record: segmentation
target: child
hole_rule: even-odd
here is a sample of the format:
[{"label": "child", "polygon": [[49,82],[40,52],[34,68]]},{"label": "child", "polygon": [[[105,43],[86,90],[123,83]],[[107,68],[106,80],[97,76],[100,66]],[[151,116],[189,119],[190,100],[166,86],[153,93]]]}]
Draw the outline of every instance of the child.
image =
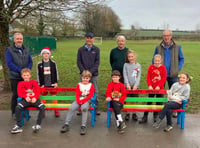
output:
[{"label": "child", "polygon": [[[124,83],[127,89],[130,90],[134,90],[138,89],[140,83],[141,71],[141,66],[140,64],[136,62],[136,55],[134,51],[132,50],[128,50],[126,55],[125,62],[123,69]],[[136,121],[138,120],[138,118],[135,112],[133,112],[132,117],[133,120]],[[130,113],[127,112],[126,117],[125,115],[125,119],[127,122],[130,118]],[[129,94],[126,96],[131,97],[138,97],[138,94]]]},{"label": "child", "polygon": [[126,90],[124,84],[119,81],[121,76],[119,71],[118,70],[114,70],[112,73],[112,82],[109,83],[106,90],[106,101],[110,101],[110,104],[114,111],[115,116],[118,129],[119,134],[120,133],[124,133],[124,129],[126,128],[126,124],[123,121],[121,113],[121,109],[123,108],[124,101],[126,98]]},{"label": "child", "polygon": [[[166,68],[165,67],[162,63],[162,58],[160,54],[156,54],[154,57],[154,64],[150,65],[147,72],[147,79],[146,77],[148,87],[151,91],[153,89],[157,90],[164,89],[164,85],[166,80],[167,74]],[[141,121],[138,122],[140,123],[146,123],[148,119],[148,111],[145,111]],[[156,122],[158,116],[158,112],[154,111],[153,114],[153,121]],[[155,96],[160,98],[163,97],[163,94],[149,94],[149,97],[153,97]],[[162,103],[160,102],[156,102],[156,105],[162,105]],[[151,102],[146,103],[149,105],[150,105],[153,103]]]},{"label": "child", "polygon": [[[56,63],[50,59],[51,53],[51,52],[49,48],[50,47],[46,47],[41,50],[42,61],[39,62],[37,66],[37,76],[38,82],[40,87],[52,87],[56,88],[58,85],[57,86],[58,78],[58,73]],[[55,117],[59,117],[60,115],[58,111],[59,110],[54,110]],[[50,91],[51,95],[55,95],[58,93],[56,92],[51,92]],[[43,92],[42,95],[46,95],[49,93],[47,92]],[[54,100],[53,103],[57,104],[57,100]],[[47,101],[43,101],[44,104]]]},{"label": "child", "polygon": [[21,75],[24,81],[19,82],[17,88],[17,92],[19,97],[23,98],[24,99],[20,102],[18,104],[16,107],[16,118],[17,124],[12,128],[11,133],[14,134],[19,133],[23,131],[21,127],[21,113],[25,108],[33,106],[39,109],[39,112],[38,117],[36,123],[32,128],[34,132],[36,132],[41,128],[40,124],[41,125],[42,120],[45,109],[45,107],[43,103],[41,103],[39,99],[38,99],[40,95],[40,89],[37,83],[38,82],[34,80],[30,80],[31,76],[31,70],[26,68],[25,68],[21,70]]},{"label": "child", "polygon": [[186,100],[189,99],[190,93],[190,87],[189,83],[191,80],[188,74],[184,73],[181,73],[178,78],[178,82],[174,83],[168,92],[167,91],[168,97],[168,101],[165,105],[162,111],[161,111],[158,119],[153,125],[154,128],[159,128],[162,120],[163,120],[166,115],[167,121],[167,127],[163,130],[166,132],[168,132],[172,130],[173,129],[172,125],[172,121],[171,117],[172,113],[172,109],[180,109],[182,104],[182,100]]},{"label": "child", "polygon": [[80,133],[81,135],[85,135],[86,133],[86,125],[87,121],[88,111],[90,104],[90,100],[93,96],[95,91],[93,84],[89,82],[92,76],[92,75],[88,70],[84,70],[81,75],[82,82],[78,83],[76,89],[76,99],[72,104],[67,114],[66,118],[65,123],[60,132],[63,133],[69,131],[69,124],[71,121],[74,113],[80,106],[82,113],[82,121]]}]

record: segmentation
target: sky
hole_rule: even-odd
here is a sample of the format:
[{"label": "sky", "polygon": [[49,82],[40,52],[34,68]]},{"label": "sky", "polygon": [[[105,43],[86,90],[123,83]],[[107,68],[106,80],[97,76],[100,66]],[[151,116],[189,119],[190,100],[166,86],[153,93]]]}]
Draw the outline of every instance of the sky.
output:
[{"label": "sky", "polygon": [[108,6],[112,8],[113,11],[117,14],[121,21],[123,30],[124,29],[130,29],[131,25],[133,25],[137,27],[135,28],[152,29],[163,29],[180,30],[184,30],[188,31],[200,29],[200,0],[109,0],[107,3]]}]

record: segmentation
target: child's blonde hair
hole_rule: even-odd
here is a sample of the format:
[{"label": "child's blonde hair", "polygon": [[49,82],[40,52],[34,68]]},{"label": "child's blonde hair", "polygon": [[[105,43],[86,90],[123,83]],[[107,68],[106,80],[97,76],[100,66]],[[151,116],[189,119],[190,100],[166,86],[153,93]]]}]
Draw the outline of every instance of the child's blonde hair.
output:
[{"label": "child's blonde hair", "polygon": [[180,75],[183,74],[188,78],[188,81],[185,83],[190,83],[192,80],[193,79],[189,76],[190,75],[184,72],[181,72],[178,76],[179,79],[180,77]]},{"label": "child's blonde hair", "polygon": [[129,63],[128,56],[128,55],[132,53],[133,54],[136,56],[136,54],[134,50],[128,49],[127,54],[126,52],[125,63]]},{"label": "child's blonde hair", "polygon": [[26,73],[27,73],[31,74],[31,70],[27,68],[23,68],[21,71],[21,74]]},{"label": "child's blonde hair", "polygon": [[81,75],[83,77],[87,77],[91,78],[92,76],[91,72],[87,70],[84,70]]},{"label": "child's blonde hair", "polygon": [[154,54],[154,60],[156,58],[160,58],[162,62],[162,60],[163,60],[161,55],[160,54],[156,54],[155,56]]}]

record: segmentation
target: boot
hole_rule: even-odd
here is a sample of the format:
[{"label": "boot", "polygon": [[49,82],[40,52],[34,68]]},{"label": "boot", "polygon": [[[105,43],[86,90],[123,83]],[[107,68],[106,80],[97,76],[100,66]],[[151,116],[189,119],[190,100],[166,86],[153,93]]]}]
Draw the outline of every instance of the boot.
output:
[{"label": "boot", "polygon": [[141,118],[143,119],[139,121],[139,124],[147,123],[148,117],[148,115],[145,115]]}]

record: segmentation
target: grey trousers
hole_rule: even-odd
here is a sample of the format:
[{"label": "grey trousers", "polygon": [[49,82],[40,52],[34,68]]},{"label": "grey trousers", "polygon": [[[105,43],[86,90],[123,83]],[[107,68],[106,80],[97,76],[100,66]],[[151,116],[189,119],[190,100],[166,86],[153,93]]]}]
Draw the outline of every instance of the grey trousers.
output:
[{"label": "grey trousers", "polygon": [[82,112],[82,121],[81,126],[86,126],[87,123],[88,111],[90,105],[89,101],[81,105],[80,105],[76,103],[78,102],[74,101],[69,109],[69,111],[67,113],[66,117],[65,124],[68,124],[68,126],[71,121],[76,110],[80,107]]}]

